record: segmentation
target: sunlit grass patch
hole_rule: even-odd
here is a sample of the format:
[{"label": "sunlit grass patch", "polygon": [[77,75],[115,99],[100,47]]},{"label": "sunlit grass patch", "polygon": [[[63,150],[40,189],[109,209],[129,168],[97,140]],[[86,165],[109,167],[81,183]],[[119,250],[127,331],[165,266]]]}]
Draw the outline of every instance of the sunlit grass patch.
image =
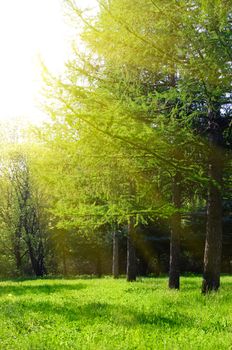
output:
[{"label": "sunlit grass patch", "polygon": [[49,280],[37,280],[16,282],[12,281],[5,281],[0,283],[0,349],[230,349],[232,344],[232,300],[231,289],[232,277],[226,276],[222,278],[222,287],[220,293],[207,296],[200,295],[200,285],[201,279],[197,277],[188,277],[182,278],[182,288],[179,292],[167,290],[167,278],[143,278],[135,283],[127,283],[124,279],[115,280],[108,278],[103,279]]}]

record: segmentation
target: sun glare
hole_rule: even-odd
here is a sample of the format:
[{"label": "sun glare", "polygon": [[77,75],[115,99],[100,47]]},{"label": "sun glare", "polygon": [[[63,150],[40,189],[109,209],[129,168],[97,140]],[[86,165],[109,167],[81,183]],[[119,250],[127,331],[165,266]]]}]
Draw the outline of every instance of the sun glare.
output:
[{"label": "sun glare", "polygon": [[[64,64],[71,52],[71,42],[75,36],[74,28],[67,24],[64,14],[64,0],[2,0],[0,3],[0,43],[1,47],[0,64],[0,94],[1,98],[0,121],[4,121],[19,118],[35,123],[37,123],[46,118],[40,110],[38,104],[42,82],[40,74],[41,70],[39,62],[41,58],[51,72],[57,74],[61,73],[64,68]],[[80,7],[86,4],[93,4],[93,0],[89,1],[79,0]]]}]

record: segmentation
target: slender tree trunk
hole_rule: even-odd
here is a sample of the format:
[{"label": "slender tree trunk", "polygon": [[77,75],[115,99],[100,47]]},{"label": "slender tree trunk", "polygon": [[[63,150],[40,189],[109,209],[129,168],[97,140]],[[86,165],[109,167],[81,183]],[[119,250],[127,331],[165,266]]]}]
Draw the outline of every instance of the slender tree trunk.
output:
[{"label": "slender tree trunk", "polygon": [[[171,226],[170,249],[170,254],[169,277],[169,288],[174,289],[179,289],[180,283],[180,261],[179,263],[180,257],[180,243],[181,221],[181,214],[177,211],[173,216],[171,220]],[[178,172],[173,179],[173,203],[175,208],[180,210],[181,206],[181,186],[180,182],[182,178]]]},{"label": "slender tree trunk", "polygon": [[36,256],[36,253],[33,247],[33,245],[30,239],[30,238],[27,239],[27,243],[29,255],[31,262],[32,268],[34,272],[37,277],[42,277],[46,272],[45,266],[44,263],[44,258],[43,247],[42,242],[39,242],[39,248]]},{"label": "slender tree trunk", "polygon": [[36,276],[39,276],[38,266],[37,261],[36,262],[34,251],[31,243],[28,239],[28,243],[27,241],[29,255],[32,267],[33,270]]},{"label": "slender tree trunk", "polygon": [[13,246],[14,256],[15,256],[15,260],[17,271],[21,273],[22,271],[22,264],[21,247],[22,227],[22,223],[21,225],[22,220],[21,215],[20,215],[18,227],[16,228],[15,233],[13,237],[13,243],[12,241]]},{"label": "slender tree trunk", "polygon": [[134,245],[135,235],[134,218],[130,218],[128,224],[127,246],[127,281],[129,281],[131,282],[136,280],[136,260],[135,249]]},{"label": "slender tree trunk", "polygon": [[118,278],[119,274],[119,243],[118,234],[116,230],[114,230],[113,235],[113,251],[112,268],[112,273],[114,278]]},{"label": "slender tree trunk", "polygon": [[204,256],[204,267],[202,289],[203,294],[212,291],[217,291],[220,286],[220,273],[221,263],[222,241],[222,198],[221,191],[223,172],[223,155],[220,147],[222,144],[222,132],[219,126],[215,121],[215,115],[213,111],[209,111],[210,131],[209,140],[210,144],[209,161],[209,175],[210,181],[208,191],[207,214],[206,236]]}]

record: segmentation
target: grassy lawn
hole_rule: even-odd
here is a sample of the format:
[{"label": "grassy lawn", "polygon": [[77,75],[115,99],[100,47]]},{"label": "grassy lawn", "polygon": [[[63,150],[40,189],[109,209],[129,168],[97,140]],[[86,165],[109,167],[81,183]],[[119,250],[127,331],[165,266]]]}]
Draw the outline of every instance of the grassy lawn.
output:
[{"label": "grassy lawn", "polygon": [[182,349],[212,349],[217,350],[232,349],[232,277],[224,276],[220,293],[205,297],[200,294],[201,279],[197,277],[186,277],[181,280],[182,288],[180,292],[167,291],[167,278],[142,279],[134,283],[127,283],[124,279],[114,280],[110,278],[100,279],[53,280],[11,281],[0,282],[0,349],[94,349]]}]

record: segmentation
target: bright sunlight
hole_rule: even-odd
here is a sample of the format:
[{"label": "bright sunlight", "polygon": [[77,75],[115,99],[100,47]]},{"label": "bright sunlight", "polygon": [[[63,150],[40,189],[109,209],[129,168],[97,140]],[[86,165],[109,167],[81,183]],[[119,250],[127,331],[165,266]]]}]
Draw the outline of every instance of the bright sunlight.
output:
[{"label": "bright sunlight", "polygon": [[[64,64],[71,52],[71,43],[74,37],[74,31],[65,16],[65,2],[61,0],[9,0],[0,2],[0,41],[1,45],[0,66],[0,89],[1,101],[0,120],[4,121],[14,119],[26,120],[35,123],[40,122],[47,118],[40,109],[40,93],[42,84],[40,63],[41,59],[52,73],[59,74],[64,68]],[[92,6],[94,1],[79,0],[79,6]]]}]

